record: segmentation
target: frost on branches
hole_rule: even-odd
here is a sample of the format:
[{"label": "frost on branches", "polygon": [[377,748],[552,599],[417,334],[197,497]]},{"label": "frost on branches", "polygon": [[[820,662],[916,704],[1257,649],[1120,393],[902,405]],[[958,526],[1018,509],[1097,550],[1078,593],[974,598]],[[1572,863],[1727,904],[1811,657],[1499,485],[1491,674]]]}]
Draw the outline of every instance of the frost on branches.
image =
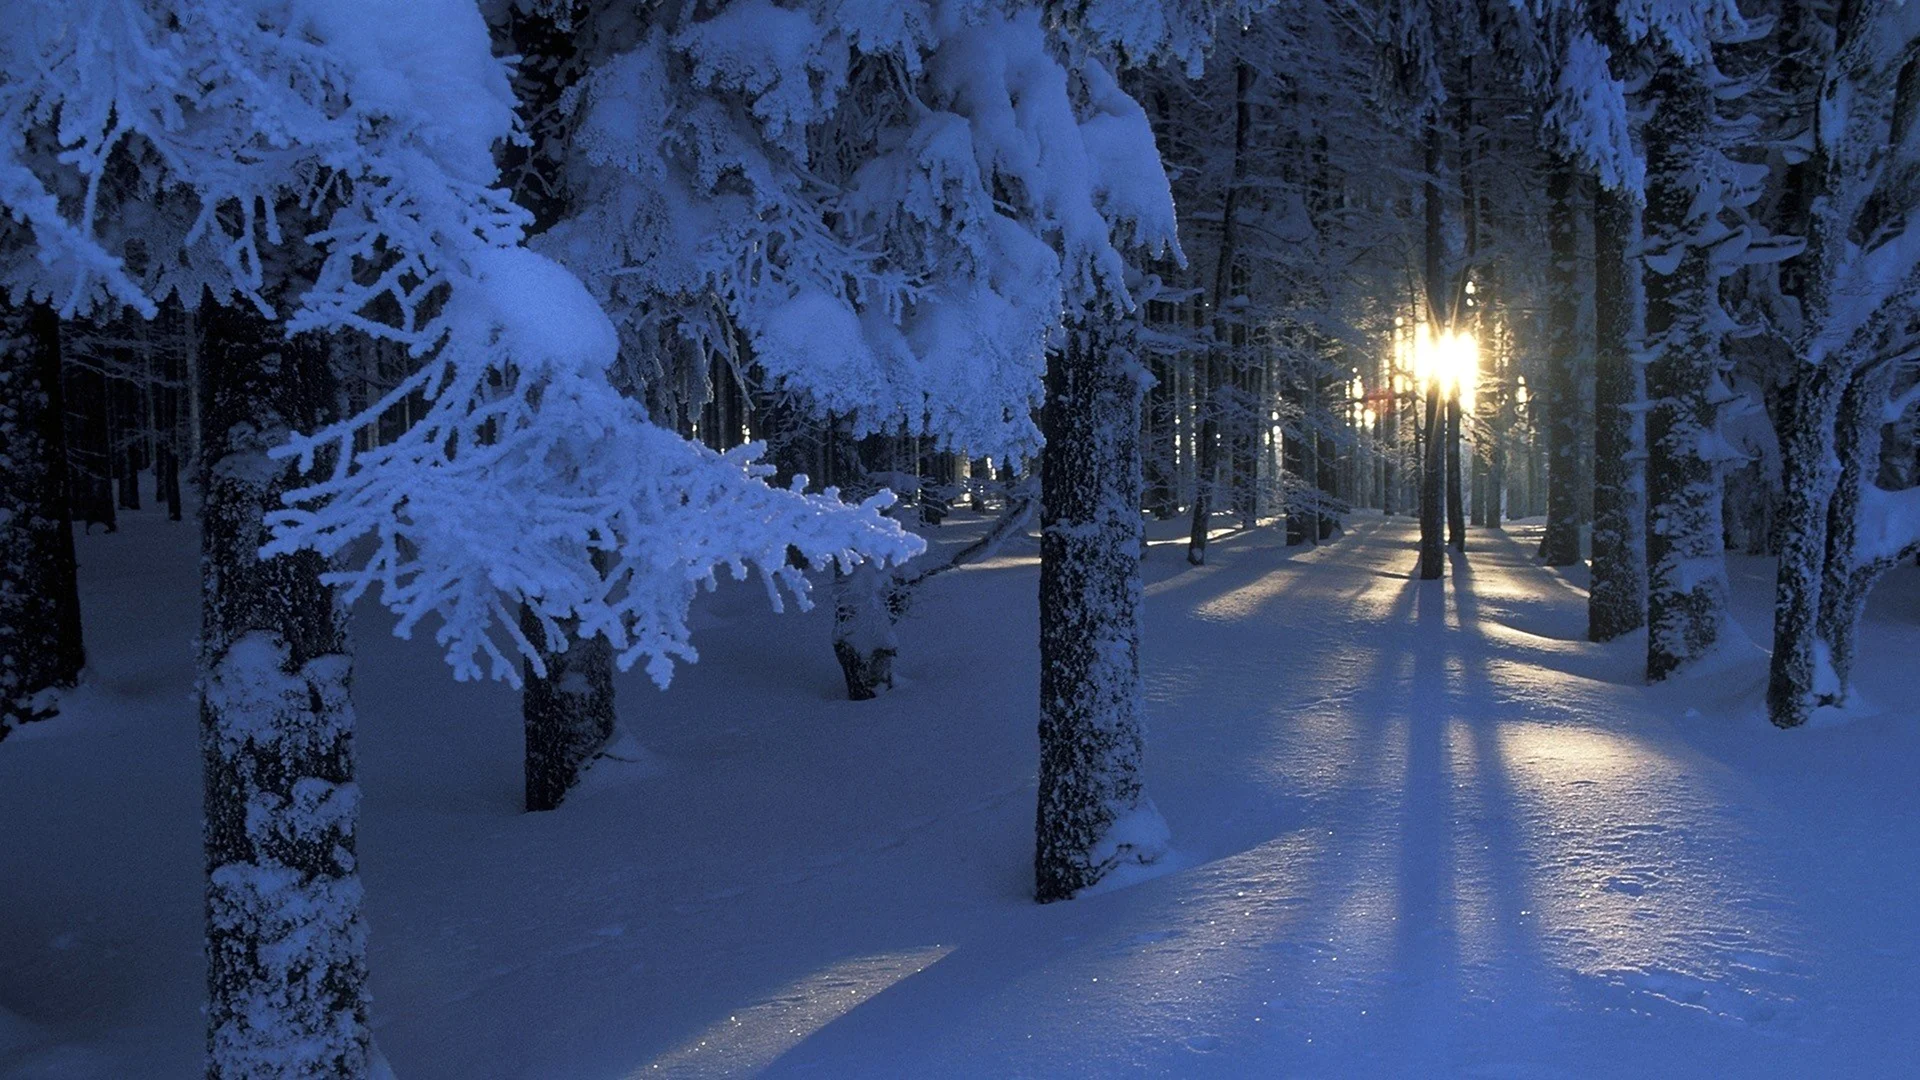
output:
[{"label": "frost on branches", "polygon": [[[661,682],[672,658],[691,658],[683,610],[695,583],[754,564],[805,602],[805,581],[783,563],[788,543],[822,561],[901,560],[918,548],[872,501],[858,507],[768,488],[746,451],[718,457],[655,428],[608,381],[617,341],[584,289],[550,262],[517,247],[527,216],[494,187],[493,145],[512,133],[512,94],[476,9],[457,0],[361,5],[352,11],[322,0],[174,5],[101,2],[10,7],[22,32],[8,46],[0,114],[30,135],[27,154],[0,148],[0,201],[32,230],[36,258],[9,266],[14,288],[56,297],[70,312],[107,299],[152,310],[152,296],[178,289],[191,303],[204,283],[268,311],[269,269],[287,222],[299,221],[320,261],[289,322],[290,331],[347,327],[408,345],[423,364],[404,389],[428,394],[433,410],[405,440],[366,454],[353,453],[351,433],[374,420],[387,402],[284,448],[309,464],[316,449],[342,447],[330,477],[289,497],[296,505],[275,519],[274,553],[309,545],[334,553],[359,535],[381,538],[374,559],[338,578],[357,588],[379,583],[404,632],[429,611],[450,620],[439,631],[458,674],[518,678],[506,655],[528,647],[507,607],[523,597],[550,623],[577,616],[585,633],[608,633],[627,664],[643,657]],[[109,162],[139,165],[141,185],[104,184]],[[594,551],[616,555],[612,574],[594,570]]]},{"label": "frost on branches", "polygon": [[[922,543],[880,513],[892,500],[886,492],[850,508],[832,491],[817,495],[769,487],[751,446],[718,454],[647,422],[641,405],[618,392],[605,377],[619,347],[613,328],[575,277],[542,255],[501,247],[470,254],[469,273],[442,313],[447,340],[418,372],[354,418],[293,440],[281,453],[299,454],[304,469],[318,451],[331,450],[339,463],[328,477],[287,495],[291,508],[273,514],[271,554],[310,546],[328,556],[347,553],[364,537],[375,541],[363,563],[325,576],[352,597],[375,585],[404,636],[427,614],[442,619],[437,633],[458,678],[489,676],[518,684],[520,656],[537,662],[539,652],[522,632],[514,602],[523,599],[539,620],[549,649],[567,640],[564,621],[577,618],[579,635],[605,635],[623,668],[643,659],[655,682],[666,685],[675,659],[696,660],[686,620],[692,596],[723,568],[737,578],[757,569],[777,610],[784,591],[805,605],[809,583],[787,559],[790,546],[815,565],[905,561]],[[398,440],[370,450],[355,450],[352,436],[394,402],[416,392],[427,397],[428,413]]]},{"label": "frost on branches", "polygon": [[[432,612],[458,672],[515,678],[507,652],[526,647],[510,605],[525,599],[552,642],[563,618],[606,636],[663,682],[672,658],[691,658],[684,611],[698,583],[752,566],[804,601],[805,580],[784,561],[790,545],[818,561],[901,560],[918,547],[870,501],[860,506],[769,488],[747,450],[716,456],[655,427],[609,383],[616,336],[580,285],[549,261],[518,247],[527,218],[497,187],[493,148],[513,131],[513,97],[478,10],[463,0],[17,0],[0,8],[1,279],[13,301],[50,300],[67,316],[121,304],[151,314],[169,292],[194,305],[206,291],[232,307],[208,314],[201,366],[209,392],[204,421],[203,742],[208,773],[209,1076],[359,1075],[367,1058],[347,669],[321,552],[370,558],[343,566],[335,578],[359,589],[377,584],[405,628]],[[334,425],[325,351],[304,342],[343,327],[407,345],[422,367],[410,386],[433,404],[423,425],[390,447],[358,454],[351,436],[386,404]]]},{"label": "frost on branches", "polygon": [[852,418],[853,434],[909,432],[975,455],[1018,458],[1039,445],[1032,419],[1045,362],[1045,336],[1074,297],[1101,291],[1125,297],[1116,238],[1150,247],[1173,242],[1172,203],[1145,115],[1096,60],[1066,62],[1038,10],[951,0],[880,5],[739,1],[704,13],[668,6],[633,48],[601,62],[585,82],[572,165],[581,214],[543,237],[542,247],[589,282],[639,356],[667,357],[685,349],[735,356],[735,332],[768,381],[807,401],[815,412]]}]

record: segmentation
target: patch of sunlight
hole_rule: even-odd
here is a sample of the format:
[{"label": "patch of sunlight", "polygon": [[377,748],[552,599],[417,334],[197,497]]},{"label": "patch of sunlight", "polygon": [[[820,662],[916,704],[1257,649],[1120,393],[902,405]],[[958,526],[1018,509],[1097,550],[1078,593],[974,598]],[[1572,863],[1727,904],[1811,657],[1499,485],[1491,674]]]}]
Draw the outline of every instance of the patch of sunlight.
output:
[{"label": "patch of sunlight", "polygon": [[1234,589],[1197,606],[1194,610],[1194,617],[1213,622],[1228,622],[1247,618],[1285,589],[1292,575],[1280,570],[1276,570],[1247,585]]},{"label": "patch of sunlight", "polygon": [[952,951],[952,946],[937,945],[849,959],[831,965],[781,989],[768,998],[737,1011],[628,1076],[627,1080],[649,1077],[700,1078],[750,1075],[766,1068],[811,1035],[892,986],[938,962]]},{"label": "patch of sunlight", "polygon": [[1524,778],[1546,783],[1561,782],[1587,782],[1612,785],[1636,777],[1651,778],[1672,767],[1662,754],[1628,737],[1592,728],[1565,725],[1511,724],[1499,727],[1500,748],[1510,771],[1521,773]]},{"label": "patch of sunlight", "polygon": [[1746,1022],[1764,1023],[1797,1013],[1800,945],[1787,898],[1779,894],[1739,783],[1709,761],[1689,760],[1627,735],[1560,725],[1503,726],[1497,745],[1535,859],[1527,891],[1548,951],[1562,968],[1585,977],[1629,1007],[1643,1008],[1672,996],[1661,988],[1671,983],[1689,988],[1681,1004]]}]

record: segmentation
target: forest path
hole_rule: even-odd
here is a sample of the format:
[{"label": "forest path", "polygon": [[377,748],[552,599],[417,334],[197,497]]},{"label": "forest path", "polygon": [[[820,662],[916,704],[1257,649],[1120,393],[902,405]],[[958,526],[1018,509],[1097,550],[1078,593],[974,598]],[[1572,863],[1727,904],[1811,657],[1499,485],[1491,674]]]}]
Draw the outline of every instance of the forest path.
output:
[{"label": "forest path", "polygon": [[[1172,824],[1178,854],[1165,877],[1000,921],[777,1058],[771,1075],[883,1075],[894,1062],[919,1075],[1412,1076],[1876,1075],[1912,1042],[1913,1023],[1861,993],[1855,966],[1822,955],[1843,948],[1886,982],[1904,980],[1880,942],[1822,920],[1795,871],[1811,845],[1800,807],[1725,760],[1723,742],[1771,737],[1719,683],[1642,686],[1643,635],[1600,646],[1585,642],[1585,592],[1576,578],[1538,565],[1531,552],[1538,530],[1472,530],[1467,555],[1451,554],[1445,581],[1410,581],[1417,532],[1411,521],[1362,517],[1332,544],[1288,551],[1273,528],[1218,539],[1208,567],[1187,568],[1172,534],[1147,559],[1148,787]],[[1758,652],[1735,662],[1724,685],[1743,688],[1757,676]]]},{"label": "forest path", "polygon": [[[845,702],[823,611],[769,618],[758,585],[726,586],[695,608],[702,657],[661,694],[633,675],[620,680],[621,719],[646,748],[640,763],[601,769],[556,813],[521,814],[519,702],[504,686],[451,683],[432,641],[396,642],[366,607],[355,639],[374,1032],[401,1080],[624,1080],[637,1077],[1405,1077],[1888,1076],[1920,1056],[1920,786],[1912,782],[1920,735],[1905,704],[1920,637],[1920,571],[1899,570],[1870,605],[1866,690],[1897,712],[1843,727],[1779,734],[1753,711],[1764,658],[1755,650],[1711,677],[1651,689],[1640,684],[1643,637],[1587,644],[1581,579],[1535,564],[1536,526],[1474,531],[1444,582],[1413,582],[1414,524],[1361,514],[1334,543],[1288,550],[1281,529],[1221,530],[1204,568],[1187,566],[1178,522],[1153,523],[1142,661],[1149,718],[1147,788],[1172,825],[1175,852],[1155,878],[1044,908],[1030,902],[1037,679],[1035,545],[1029,540],[929,585],[902,628],[901,688],[873,702]],[[10,738],[0,757],[0,988],[0,1078],[97,1080],[194,1075],[201,1056],[197,727],[190,693],[197,560],[190,530],[132,513],[118,535],[82,538],[92,673],[65,717]],[[1734,558],[1737,614],[1764,628],[1768,566]],[[939,542],[961,544],[986,524],[961,514]]]}]

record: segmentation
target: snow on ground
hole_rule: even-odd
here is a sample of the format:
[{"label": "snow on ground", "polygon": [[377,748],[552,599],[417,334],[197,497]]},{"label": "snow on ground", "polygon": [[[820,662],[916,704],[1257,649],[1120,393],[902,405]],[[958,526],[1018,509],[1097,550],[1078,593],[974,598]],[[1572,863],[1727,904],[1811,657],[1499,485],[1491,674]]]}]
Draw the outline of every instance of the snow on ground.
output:
[{"label": "snow on ground", "polygon": [[[662,695],[636,675],[620,682],[622,721],[644,749],[639,763],[604,765],[560,812],[520,814],[518,701],[502,687],[451,683],[430,641],[395,642],[372,609],[359,622],[358,699],[376,1039],[401,1080],[625,1080],[638,1077],[1465,1076],[1887,1076],[1906,1070],[1920,1049],[1920,823],[1911,659],[1920,653],[1920,570],[1897,570],[1872,600],[1863,691],[1884,710],[1841,726],[1775,733],[1756,712],[1765,659],[1755,650],[1709,678],[1650,690],[1637,684],[1643,638],[1588,645],[1581,582],[1534,565],[1535,528],[1480,532],[1449,585],[1414,582],[1411,523],[1364,516],[1336,543],[1289,553],[1274,529],[1219,534],[1206,569],[1187,568],[1170,524],[1148,559],[1149,790],[1174,829],[1175,866],[1138,885],[1043,908],[1029,902],[1035,744],[1035,546],[1019,542],[994,561],[934,580],[902,631],[901,689],[874,702],[843,702],[824,615],[765,617],[763,595],[733,586],[701,602],[695,634],[704,658]],[[190,671],[196,564],[190,529],[130,513],[120,534],[81,541],[93,668],[64,716],[0,744],[0,1078],[194,1077],[200,1054],[198,767]],[[1770,563],[1733,559],[1739,618],[1765,641]]]}]

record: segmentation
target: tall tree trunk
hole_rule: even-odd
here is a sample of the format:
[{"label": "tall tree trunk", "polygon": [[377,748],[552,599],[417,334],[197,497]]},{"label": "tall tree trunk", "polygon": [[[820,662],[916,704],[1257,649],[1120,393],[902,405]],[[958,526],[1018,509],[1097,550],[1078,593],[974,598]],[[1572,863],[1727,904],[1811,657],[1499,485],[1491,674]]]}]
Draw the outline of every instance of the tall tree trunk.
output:
[{"label": "tall tree trunk", "polygon": [[[498,45],[523,57],[515,78],[515,93],[531,123],[527,141],[503,147],[502,176],[519,204],[533,215],[530,233],[544,233],[566,214],[570,198],[561,164],[570,113],[558,105],[579,74],[576,34],[586,7],[578,0],[552,0],[543,4],[507,6],[496,29]],[[612,649],[596,641],[574,641],[560,652],[547,648],[544,633],[529,633],[547,676],[540,676],[532,663],[525,664],[522,696],[525,806],[531,812],[557,807],[610,737],[615,724]],[[726,397],[730,382],[715,378],[707,408],[693,415],[701,420],[699,436],[711,446],[725,447],[738,437],[739,419],[728,411]],[[523,607],[521,624],[539,630]]]},{"label": "tall tree trunk", "polygon": [[1400,505],[1399,490],[1402,480],[1397,467],[1400,453],[1400,414],[1402,407],[1399,390],[1399,375],[1391,359],[1387,365],[1385,384],[1388,391],[1377,418],[1380,440],[1379,452],[1380,464],[1381,509],[1384,516],[1396,516]]},{"label": "tall tree trunk", "polygon": [[1871,585],[1899,560],[1899,556],[1862,560],[1855,554],[1863,490],[1875,481],[1882,438],[1882,410],[1894,373],[1892,365],[1881,364],[1855,374],[1842,396],[1832,440],[1841,465],[1827,513],[1826,541],[1820,590],[1817,635],[1826,645],[1827,671],[1817,672],[1810,688],[1816,704],[1843,704],[1851,690],[1851,677],[1856,648],[1858,626]]},{"label": "tall tree trunk", "polygon": [[1842,391],[1837,370],[1825,366],[1805,368],[1783,392],[1785,425],[1780,429],[1781,483],[1777,533],[1780,549],[1776,573],[1773,651],[1770,659],[1767,698],[1770,719],[1780,727],[1804,724],[1813,709],[1823,565],[1828,555],[1829,506],[1833,502],[1836,478],[1830,465],[1835,453],[1835,422]]},{"label": "tall tree trunk", "polygon": [[1588,637],[1595,642],[1609,641],[1645,625],[1645,521],[1638,416],[1633,407],[1639,400],[1637,368],[1631,352],[1635,340],[1633,286],[1627,257],[1633,242],[1633,208],[1625,194],[1603,188],[1597,192],[1595,206],[1595,396],[1594,519]]},{"label": "tall tree trunk", "polygon": [[1200,400],[1201,421],[1198,472],[1187,561],[1197,566],[1205,562],[1214,499],[1218,446],[1221,428],[1221,400],[1230,334],[1228,318],[1234,284],[1233,269],[1238,238],[1237,209],[1244,176],[1250,114],[1248,95],[1252,80],[1252,69],[1243,62],[1236,65],[1234,150],[1222,206],[1222,229],[1211,294],[1214,306],[1205,367],[1205,383]]},{"label": "tall tree trunk", "polygon": [[66,441],[70,461],[74,466],[69,477],[69,494],[73,518],[82,522],[89,531],[94,524],[102,524],[108,533],[117,531],[116,509],[110,476],[112,471],[107,405],[108,381],[99,370],[86,366],[78,366],[63,374],[63,391],[70,411]]},{"label": "tall tree trunk", "polygon": [[1446,402],[1446,451],[1448,546],[1458,552],[1465,552],[1465,521],[1461,446],[1462,404],[1458,385],[1451,389]]},{"label": "tall tree trunk", "polygon": [[301,478],[294,464],[265,456],[289,428],[311,430],[332,417],[335,400],[323,341],[287,338],[248,307],[216,310],[206,300],[200,369],[206,392],[201,458],[203,491],[202,746],[204,765],[208,983],[208,1077],[212,1080],[253,1080],[260,1077],[364,1077],[369,1069],[364,925],[355,849],[358,801],[352,757],[353,716],[342,613],[320,578],[326,562],[310,551],[262,560],[263,518]]},{"label": "tall tree trunk", "polygon": [[[1463,59],[1460,82],[1465,91],[1457,99],[1456,136],[1459,146],[1459,176],[1464,234],[1466,267],[1461,270],[1459,287],[1463,294],[1470,284],[1473,271],[1471,265],[1479,250],[1479,208],[1476,196],[1473,110],[1474,98],[1474,73],[1472,60]],[[1461,454],[1462,423],[1460,379],[1465,375],[1457,372],[1446,401],[1446,445],[1448,546],[1458,552],[1465,552],[1465,517]],[[1465,329],[1471,299],[1462,294],[1456,301],[1449,320],[1452,329],[1458,333]]]},{"label": "tall tree trunk", "polygon": [[1664,55],[1648,84],[1653,113],[1646,126],[1647,172],[1646,242],[1649,271],[1646,278],[1646,328],[1652,359],[1646,368],[1648,464],[1648,679],[1658,682],[1713,649],[1723,631],[1728,587],[1724,558],[1719,468],[1707,451],[1717,426],[1718,340],[1710,321],[1717,287],[1706,254],[1690,240],[1702,224],[1695,206],[1711,137],[1712,99],[1703,69]]},{"label": "tall tree trunk", "polygon": [[1166,849],[1166,826],[1142,791],[1143,713],[1138,652],[1142,587],[1139,569],[1141,478],[1137,438],[1141,385],[1132,361],[1116,348],[1113,329],[1094,314],[1069,329],[1065,348],[1050,358],[1043,420],[1040,615],[1040,762],[1036,834],[1036,898],[1043,903],[1068,898],[1125,864],[1155,862]]},{"label": "tall tree trunk", "polygon": [[1426,433],[1421,455],[1419,575],[1421,580],[1441,579],[1444,572],[1445,560],[1442,527],[1442,459],[1444,451],[1441,430],[1442,423],[1439,385],[1434,381],[1426,388],[1425,420],[1424,427]]},{"label": "tall tree trunk", "polygon": [[1579,305],[1577,202],[1578,175],[1569,161],[1555,161],[1548,179],[1550,257],[1548,271],[1548,345],[1546,419],[1548,451],[1547,520],[1541,551],[1546,566],[1568,566],[1580,562],[1579,461],[1580,430],[1577,329]]},{"label": "tall tree trunk", "polygon": [[1492,412],[1493,428],[1490,441],[1487,484],[1488,490],[1487,527],[1502,529],[1507,503],[1509,444],[1516,419],[1516,387],[1511,380],[1512,360],[1508,351],[1509,339],[1508,332],[1503,330],[1495,336],[1491,345],[1495,374],[1495,388],[1498,395]]},{"label": "tall tree trunk", "polygon": [[529,812],[555,810],[612,738],[616,722],[612,646],[603,636],[572,637],[566,649],[555,651],[548,648],[544,630],[530,608],[522,607],[521,630],[539,650],[547,671],[544,677],[536,674],[530,661],[525,663],[522,702],[525,759],[524,772],[524,806]]},{"label": "tall tree trunk", "polygon": [[[1443,425],[1439,381],[1430,377],[1425,392],[1424,441],[1419,454],[1421,465],[1419,497],[1420,535],[1419,577],[1424,580],[1441,578],[1444,566],[1443,507],[1444,496],[1443,465]],[[1424,139],[1424,275],[1429,329],[1437,335],[1452,328],[1452,288],[1446,265],[1446,251],[1440,177],[1442,161],[1439,122],[1430,122]]]},{"label": "tall tree trunk", "polygon": [[[1842,348],[1811,363],[1797,363],[1795,377],[1781,389],[1774,419],[1782,458],[1782,487],[1773,530],[1779,549],[1775,596],[1775,624],[1767,694],[1769,717],[1780,728],[1804,724],[1822,697],[1825,671],[1817,651],[1822,621],[1842,599],[1822,597],[1829,560],[1851,561],[1853,520],[1838,521],[1832,514],[1835,502],[1846,503],[1859,487],[1839,497],[1831,464],[1836,450],[1836,425],[1846,426],[1842,414],[1847,398],[1863,390],[1851,369],[1851,352]],[[1845,127],[1845,112],[1808,100],[1811,154],[1789,171],[1781,212],[1789,226],[1804,229],[1806,250],[1781,265],[1781,289],[1799,303],[1803,343],[1817,340],[1830,313],[1833,270],[1850,243],[1850,222],[1836,197],[1852,179],[1828,152],[1844,132],[1820,132],[1821,125],[1835,115]],[[1821,69],[1854,50],[1871,18],[1870,5],[1843,3],[1833,9],[1834,24],[1826,25],[1826,10],[1813,5],[1790,4],[1786,14],[1802,48],[1790,51],[1783,78],[1788,94],[1809,99],[1849,89],[1846,79],[1823,79]],[[1835,581],[1844,590],[1851,574],[1836,567]],[[1808,56],[1823,58],[1823,64],[1805,64]],[[1827,535],[1837,523],[1842,536]]]},{"label": "tall tree trunk", "polygon": [[53,715],[55,690],[73,686],[85,664],[68,484],[58,319],[44,304],[18,309],[0,300],[0,741],[17,724]]}]

